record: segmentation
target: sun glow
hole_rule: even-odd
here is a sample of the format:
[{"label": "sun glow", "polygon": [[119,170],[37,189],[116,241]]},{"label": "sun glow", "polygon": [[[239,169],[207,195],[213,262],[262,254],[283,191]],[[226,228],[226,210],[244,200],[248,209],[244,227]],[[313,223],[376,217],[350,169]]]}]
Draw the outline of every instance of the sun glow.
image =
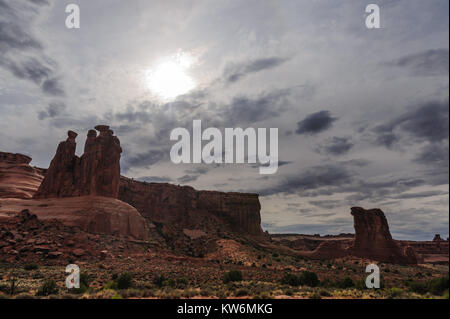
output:
[{"label": "sun glow", "polygon": [[154,93],[164,99],[167,100],[173,99],[192,90],[196,86],[195,82],[188,73],[188,69],[192,66],[193,58],[188,54],[182,53],[184,54],[178,54],[167,59],[158,64],[154,69],[147,70],[147,84],[149,89]]}]

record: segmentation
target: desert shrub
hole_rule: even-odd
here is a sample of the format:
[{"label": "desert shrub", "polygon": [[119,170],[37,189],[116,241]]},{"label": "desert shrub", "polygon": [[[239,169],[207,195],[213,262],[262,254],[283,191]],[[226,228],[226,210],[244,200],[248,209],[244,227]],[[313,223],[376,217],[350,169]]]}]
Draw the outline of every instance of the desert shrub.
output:
[{"label": "desert shrub", "polygon": [[329,279],[327,279],[329,278],[322,280],[320,284],[321,287],[330,288],[334,286],[333,282]]},{"label": "desert shrub", "polygon": [[16,294],[15,299],[33,299],[36,297],[27,293],[21,293],[17,295]]},{"label": "desert shrub", "polygon": [[350,277],[346,277],[342,280],[337,282],[336,285],[339,288],[345,289],[354,287],[355,285],[353,281]]},{"label": "desert shrub", "polygon": [[77,294],[81,294],[86,292],[89,290],[89,286],[91,281],[90,275],[86,273],[81,273],[80,276],[80,287],[71,289],[71,291],[72,291]]},{"label": "desert shrub", "polygon": [[58,292],[58,288],[56,284],[55,280],[51,279],[46,279],[38,290],[36,294],[36,295],[41,296],[48,296],[52,294],[56,294]]},{"label": "desert shrub", "polygon": [[307,286],[314,287],[318,286],[320,282],[316,274],[316,273],[308,271],[303,271],[299,277],[301,285],[305,285]]},{"label": "desert shrub", "polygon": [[129,289],[121,291],[121,293],[122,297],[126,299],[128,298],[139,297],[143,297],[143,291],[136,289],[132,288],[130,289]]},{"label": "desert shrub", "polygon": [[248,296],[249,294],[248,290],[244,289],[239,289],[236,293],[235,295],[238,297],[243,296]]},{"label": "desert shrub", "polygon": [[153,279],[153,283],[159,287],[163,287],[163,286],[167,279],[166,279],[164,275],[160,275],[156,274]]},{"label": "desert shrub", "polygon": [[360,279],[355,282],[355,287],[359,290],[363,290],[367,288],[366,283],[364,279]]},{"label": "desert shrub", "polygon": [[288,296],[292,296],[294,294],[293,290],[289,289],[288,289],[284,291],[284,294]]},{"label": "desert shrub", "polygon": [[398,298],[402,296],[404,292],[403,290],[399,288],[393,287],[394,288],[390,288],[387,292],[387,297],[391,299],[396,298]]},{"label": "desert shrub", "polygon": [[241,271],[237,270],[231,270],[228,272],[224,273],[223,278],[223,282],[226,283],[238,281],[242,281],[243,278],[242,275]]},{"label": "desert shrub", "polygon": [[429,281],[428,284],[428,291],[433,294],[436,295],[442,295],[445,291],[449,289],[449,278],[447,277],[443,277],[439,278],[435,278]]},{"label": "desert shrub", "polygon": [[176,287],[179,288],[185,288],[188,284],[188,283],[187,279],[183,278],[179,278],[177,279],[176,280]]},{"label": "desert shrub", "polygon": [[427,287],[425,283],[424,282],[420,282],[414,281],[416,282],[411,282],[407,285],[409,286],[409,290],[415,293],[421,294],[425,294],[427,291]]},{"label": "desert shrub", "polygon": [[316,291],[312,293],[309,297],[311,299],[321,299],[321,296],[319,292]]},{"label": "desert shrub", "polygon": [[319,296],[326,297],[330,297],[331,295],[328,291],[324,290],[320,290],[319,294],[321,295]]},{"label": "desert shrub", "polygon": [[117,278],[117,288],[120,289],[127,289],[131,288],[133,283],[133,279],[131,274],[127,272],[123,273]]},{"label": "desert shrub", "polygon": [[32,263],[24,265],[24,269],[28,271],[32,270],[36,270],[38,269],[38,265],[34,263]]},{"label": "desert shrub", "polygon": [[294,286],[298,286],[301,284],[300,279],[299,277],[293,274],[285,274],[281,280],[281,283],[287,285]]}]

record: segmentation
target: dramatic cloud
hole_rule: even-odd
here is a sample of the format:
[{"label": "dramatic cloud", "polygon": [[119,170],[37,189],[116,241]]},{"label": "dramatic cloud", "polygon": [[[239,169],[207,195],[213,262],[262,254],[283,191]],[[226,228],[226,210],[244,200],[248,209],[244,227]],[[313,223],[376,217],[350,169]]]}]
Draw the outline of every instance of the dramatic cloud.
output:
[{"label": "dramatic cloud", "polygon": [[264,196],[282,193],[290,194],[308,190],[314,190],[326,186],[328,187],[333,186],[337,186],[352,182],[354,174],[347,166],[336,164],[330,164],[328,165],[322,165],[309,168],[306,170],[295,176],[286,177],[282,182],[275,186],[258,190],[259,193]]},{"label": "dramatic cloud", "polygon": [[156,150],[152,149],[147,152],[135,154],[131,154],[124,158],[124,163],[123,168],[126,170],[132,167],[149,167],[157,163],[162,160],[166,157],[168,153],[163,150]]},{"label": "dramatic cloud", "polygon": [[38,117],[41,121],[42,120],[49,117],[52,118],[59,115],[65,110],[66,106],[64,103],[51,102],[45,111],[41,111],[38,113]]},{"label": "dramatic cloud", "polygon": [[286,58],[274,57],[270,57],[268,58],[263,58],[250,61],[246,63],[235,64],[229,65],[225,68],[224,75],[227,82],[231,83],[236,82],[241,79],[250,74],[277,67],[278,66],[286,62],[287,60]]},{"label": "dramatic cloud", "polygon": [[448,76],[449,62],[449,49],[431,49],[419,53],[411,54],[402,57],[388,64],[410,69],[412,74],[418,76]]},{"label": "dramatic cloud", "polygon": [[322,132],[330,128],[333,122],[337,120],[337,118],[331,116],[331,112],[327,110],[323,110],[309,115],[301,121],[297,123],[297,127],[296,134],[313,135]]},{"label": "dramatic cloud", "polygon": [[[44,93],[53,96],[61,96],[65,94],[61,83],[56,79],[55,72],[55,62],[45,54],[44,49],[40,41],[32,35],[30,23],[36,15],[36,9],[30,7],[28,2],[20,1],[8,4],[4,0],[0,0],[0,52],[3,56],[0,60],[0,66],[12,73],[17,78],[30,81],[40,86]],[[48,1],[40,1],[36,0],[31,2],[40,5],[47,5]],[[28,17],[22,18],[21,14],[31,13],[33,18]]]},{"label": "dramatic cloud", "polygon": [[137,180],[152,183],[169,183],[174,181],[169,177],[167,176],[144,176],[136,178]]},{"label": "dramatic cloud", "polygon": [[349,137],[331,137],[333,138],[327,140],[322,144],[317,147],[317,152],[322,153],[330,155],[335,155],[337,156],[342,155],[348,152],[354,145],[351,141],[350,143],[351,138]]},{"label": "dramatic cloud", "polygon": [[372,130],[375,134],[375,143],[385,146],[389,148],[400,141],[402,138],[406,138],[409,142],[415,141],[420,142],[427,141],[433,143],[448,139],[449,135],[449,106],[448,102],[431,102],[425,103],[414,109],[403,114],[384,124],[377,126]]},{"label": "dramatic cloud", "polygon": [[448,143],[442,142],[444,143],[437,143],[429,144],[423,147],[420,152],[415,158],[414,161],[421,164],[428,165],[432,165],[436,167],[439,167],[443,169],[446,167],[448,168],[449,160],[449,147]]},{"label": "dramatic cloud", "polygon": [[279,90],[269,93],[264,93],[254,98],[246,96],[240,96],[234,97],[223,113],[223,118],[225,123],[230,123],[234,125],[244,122],[256,122],[279,116],[286,108],[286,98],[290,95],[290,90]]}]

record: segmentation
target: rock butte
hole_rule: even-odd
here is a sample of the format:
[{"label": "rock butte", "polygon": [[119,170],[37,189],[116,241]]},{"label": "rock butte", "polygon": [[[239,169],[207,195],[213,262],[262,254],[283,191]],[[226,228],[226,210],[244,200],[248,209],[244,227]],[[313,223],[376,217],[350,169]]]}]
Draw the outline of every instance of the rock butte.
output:
[{"label": "rock butte", "polygon": [[[385,262],[407,264],[428,260],[438,263],[448,263],[448,241],[442,240],[437,234],[434,241],[423,242],[397,241],[392,239],[386,217],[380,209],[366,210],[357,206],[350,209],[354,219],[355,234],[344,234],[336,236],[303,235],[293,234],[270,235],[261,228],[260,204],[258,194],[209,191],[198,191],[189,186],[180,186],[164,183],[146,183],[120,176],[120,163],[121,151],[120,142],[107,125],[99,125],[88,131],[82,157],[75,156],[77,132],[69,131],[67,139],[59,144],[48,170],[29,166],[31,158],[25,155],[0,152],[0,222],[15,228],[17,217],[20,221],[18,228],[26,220],[28,224],[33,223],[44,229],[43,223],[47,223],[56,230],[59,226],[51,222],[56,221],[67,227],[79,228],[79,234],[73,238],[84,238],[82,250],[89,251],[90,256],[105,256],[104,244],[97,253],[88,243],[86,232],[91,233],[140,240],[190,256],[215,255],[225,238],[248,242],[260,247],[315,259],[331,259],[351,256]],[[14,250],[14,246],[1,244],[0,255]],[[46,257],[57,258],[63,253],[54,251]],[[71,230],[58,236],[64,237],[75,232]],[[84,255],[76,253],[77,258]]]}]

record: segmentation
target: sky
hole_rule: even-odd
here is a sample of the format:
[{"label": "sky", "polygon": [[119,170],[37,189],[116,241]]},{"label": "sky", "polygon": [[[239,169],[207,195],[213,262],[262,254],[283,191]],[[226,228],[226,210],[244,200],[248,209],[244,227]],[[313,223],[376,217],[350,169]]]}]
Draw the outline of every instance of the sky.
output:
[{"label": "sky", "polygon": [[[449,229],[449,2],[445,0],[373,0],[380,8],[381,29],[368,29],[365,24],[367,3],[358,0],[202,1],[89,0],[67,1],[39,0],[0,0],[0,151],[23,153],[33,157],[32,165],[48,167],[58,143],[66,138],[69,129],[79,132],[77,154],[81,155],[87,130],[98,124],[109,124],[122,144],[121,171],[123,175],[148,182],[167,182],[210,190],[252,192],[260,193],[262,228],[272,233],[335,234],[354,232],[350,207],[380,208],[386,213],[393,238],[409,240],[431,240],[436,232],[447,238]],[[203,128],[279,128],[279,170],[273,175],[260,175],[257,164],[173,164],[170,159],[170,132],[177,127],[192,128],[193,119],[201,119]],[[71,2],[80,7],[80,28],[67,29],[65,8]]]}]

